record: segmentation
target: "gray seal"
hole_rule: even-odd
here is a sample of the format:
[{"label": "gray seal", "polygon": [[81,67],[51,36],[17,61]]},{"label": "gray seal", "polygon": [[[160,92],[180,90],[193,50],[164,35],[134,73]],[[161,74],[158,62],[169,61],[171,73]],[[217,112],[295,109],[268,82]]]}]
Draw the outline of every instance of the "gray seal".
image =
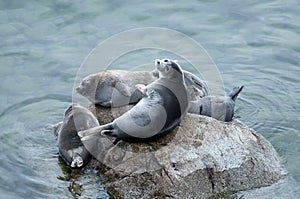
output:
[{"label": "gray seal", "polygon": [[73,168],[78,168],[82,167],[90,160],[91,156],[82,143],[79,136],[77,135],[78,131],[89,129],[94,127],[99,126],[98,120],[96,118],[89,110],[83,107],[78,104],[73,104],[65,111],[65,115],[62,124],[58,133],[58,142],[59,152],[60,156],[64,159],[67,164]]},{"label": "gray seal", "polygon": [[235,87],[228,95],[224,96],[208,96],[204,97],[197,101],[194,101],[190,102],[189,113],[193,113],[207,116],[212,117],[220,121],[224,121],[227,122],[231,121],[234,115],[235,101],[237,97],[244,87],[242,86],[238,87]]},{"label": "gray seal", "polygon": [[78,133],[82,141],[88,140],[91,135],[111,136],[130,142],[145,142],[157,139],[171,132],[181,121],[187,112],[189,101],[189,96],[186,87],[182,70],[179,64],[172,60],[167,59],[161,60],[156,59],[155,64],[156,68],[159,73],[159,78],[148,85],[140,88],[139,89],[144,96],[134,107],[110,123],[84,131]]},{"label": "gray seal", "polygon": [[[157,70],[151,71],[136,71],[114,70],[108,70],[98,73],[89,75],[83,79],[80,83],[78,87],[76,87],[76,92],[86,98],[94,104],[100,105],[106,107],[119,107],[130,104],[136,104],[143,96],[139,89],[136,88],[136,85],[140,84],[147,85],[151,83],[159,78],[159,73]],[[207,86],[200,78],[193,74],[187,71],[184,71],[184,79],[190,95],[192,100],[197,100],[203,97],[208,95],[208,90]]]}]

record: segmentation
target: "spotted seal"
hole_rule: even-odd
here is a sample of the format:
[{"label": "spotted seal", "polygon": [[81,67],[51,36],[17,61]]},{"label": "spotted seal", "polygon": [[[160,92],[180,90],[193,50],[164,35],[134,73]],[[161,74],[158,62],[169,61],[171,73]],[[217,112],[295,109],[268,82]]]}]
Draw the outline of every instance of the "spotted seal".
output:
[{"label": "spotted seal", "polygon": [[235,101],[237,97],[242,90],[244,86],[239,86],[241,87],[235,87],[228,95],[224,96],[208,96],[204,97],[197,101],[194,101],[190,102],[189,113],[193,113],[207,116],[212,117],[218,120],[227,122],[231,121],[234,115]]},{"label": "spotted seal", "polygon": [[[89,75],[83,79],[80,83],[78,87],[76,87],[76,92],[85,97],[94,104],[97,104],[106,107],[118,107],[130,104],[134,104],[138,102],[143,96],[141,92],[136,87],[137,84],[147,85],[159,78],[159,72],[156,70],[150,72],[148,71],[136,71],[114,70],[108,70],[98,73]],[[193,74],[187,71],[184,71],[185,82],[190,94],[192,100],[197,100],[208,95],[208,89],[206,85],[200,78]]]},{"label": "spotted seal", "polygon": [[155,64],[156,68],[159,73],[159,78],[145,87],[140,87],[139,89],[144,96],[134,107],[110,123],[84,131],[79,132],[78,134],[83,142],[88,139],[90,135],[100,134],[100,135],[116,137],[125,141],[132,142],[145,142],[153,140],[165,135],[173,130],[180,122],[187,112],[189,102],[189,98],[184,79],[184,74],[179,64],[172,60],[167,59],[161,60],[156,59]]},{"label": "spotted seal", "polygon": [[99,126],[98,120],[96,118],[89,110],[84,107],[77,104],[73,104],[66,110],[62,124],[58,133],[58,142],[59,152],[60,156],[64,159],[67,164],[73,168],[79,168],[85,165],[89,161],[91,156],[84,146],[76,132]]}]

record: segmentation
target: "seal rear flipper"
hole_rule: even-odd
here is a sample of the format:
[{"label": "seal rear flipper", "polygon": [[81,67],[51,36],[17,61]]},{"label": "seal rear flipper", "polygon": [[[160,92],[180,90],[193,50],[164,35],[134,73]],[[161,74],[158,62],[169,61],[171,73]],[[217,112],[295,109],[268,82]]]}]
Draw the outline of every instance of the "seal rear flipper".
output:
[{"label": "seal rear flipper", "polygon": [[80,104],[74,103],[70,105],[65,111],[64,115],[66,118],[67,115],[72,113],[73,109],[75,109],[82,106],[78,105]]},{"label": "seal rear flipper", "polygon": [[77,133],[80,138],[81,139],[85,137],[93,135],[97,135],[101,134],[101,131],[105,130],[112,129],[112,123],[110,123],[103,125],[94,127],[86,130],[80,131]]},{"label": "seal rear flipper", "polygon": [[239,86],[241,87],[234,87],[233,90],[227,95],[234,101],[235,101],[237,97],[242,90],[244,86]]},{"label": "seal rear flipper", "polygon": [[118,137],[117,134],[118,134],[117,130],[113,129],[111,130],[103,130],[101,131],[101,135],[106,136],[114,137]]},{"label": "seal rear flipper", "polygon": [[84,161],[80,154],[76,153],[72,158],[72,161],[70,165],[72,168],[79,168],[83,166],[84,165]]},{"label": "seal rear flipper", "polygon": [[101,126],[96,126],[98,127],[94,127],[86,130],[80,131],[77,133],[78,135],[81,139],[88,136],[97,134],[101,132]]},{"label": "seal rear flipper", "polygon": [[73,109],[73,104],[69,106],[65,111],[64,116],[67,116]]}]

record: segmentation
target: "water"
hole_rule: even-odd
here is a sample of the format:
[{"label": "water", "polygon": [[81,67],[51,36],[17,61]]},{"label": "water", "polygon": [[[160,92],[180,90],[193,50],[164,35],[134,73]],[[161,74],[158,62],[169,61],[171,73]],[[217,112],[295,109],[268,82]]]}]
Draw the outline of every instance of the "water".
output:
[{"label": "water", "polygon": [[[0,0],[0,114],[1,131],[0,136],[0,193],[0,198],[96,198],[108,198],[101,185],[101,176],[93,171],[86,170],[78,171],[79,175],[69,177],[70,173],[58,158],[57,141],[52,132],[51,125],[62,120],[64,110],[70,104],[75,77],[81,63],[91,50],[100,42],[115,34],[129,29],[150,26],[170,28],[185,33],[203,45],[219,68],[227,90],[239,85],[246,86],[237,102],[236,113],[237,118],[266,137],[280,154],[289,173],[287,189],[293,198],[300,198],[300,135],[299,131],[300,91],[299,77],[300,73],[300,25],[300,8],[297,0],[264,0],[247,2],[237,1],[162,1],[139,1],[129,4],[125,1],[70,1],[66,0],[48,1],[34,1]],[[154,55],[119,60],[126,68],[126,63],[153,62]],[[75,184],[83,190],[81,197],[70,190]]]}]

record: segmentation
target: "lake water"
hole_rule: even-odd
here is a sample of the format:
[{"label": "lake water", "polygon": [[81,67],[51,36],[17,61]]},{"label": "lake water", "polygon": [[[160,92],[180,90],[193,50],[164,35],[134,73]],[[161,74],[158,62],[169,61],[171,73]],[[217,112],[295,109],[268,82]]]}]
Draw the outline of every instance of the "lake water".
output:
[{"label": "lake water", "polygon": [[[245,87],[236,103],[236,117],[247,125],[263,135],[271,142],[282,158],[289,173],[287,189],[291,198],[300,198],[300,116],[300,45],[300,8],[298,0],[223,1],[219,0],[207,1],[131,1],[90,1],[76,0],[36,1],[0,0],[0,114],[0,161],[0,198],[108,198],[101,185],[101,177],[97,172],[90,170],[77,171],[80,175],[70,176],[70,172],[58,158],[57,141],[50,126],[62,120],[64,111],[72,101],[72,91],[77,72],[84,59],[96,45],[115,34],[134,28],[153,27],[162,27],[180,31],[201,44],[207,51],[218,67],[221,74],[227,91],[235,86],[244,85]],[[138,63],[153,62],[158,54],[149,52],[140,53],[147,56],[126,56],[118,62],[121,68]],[[83,191],[81,196],[75,195],[71,187],[78,187]]]}]

